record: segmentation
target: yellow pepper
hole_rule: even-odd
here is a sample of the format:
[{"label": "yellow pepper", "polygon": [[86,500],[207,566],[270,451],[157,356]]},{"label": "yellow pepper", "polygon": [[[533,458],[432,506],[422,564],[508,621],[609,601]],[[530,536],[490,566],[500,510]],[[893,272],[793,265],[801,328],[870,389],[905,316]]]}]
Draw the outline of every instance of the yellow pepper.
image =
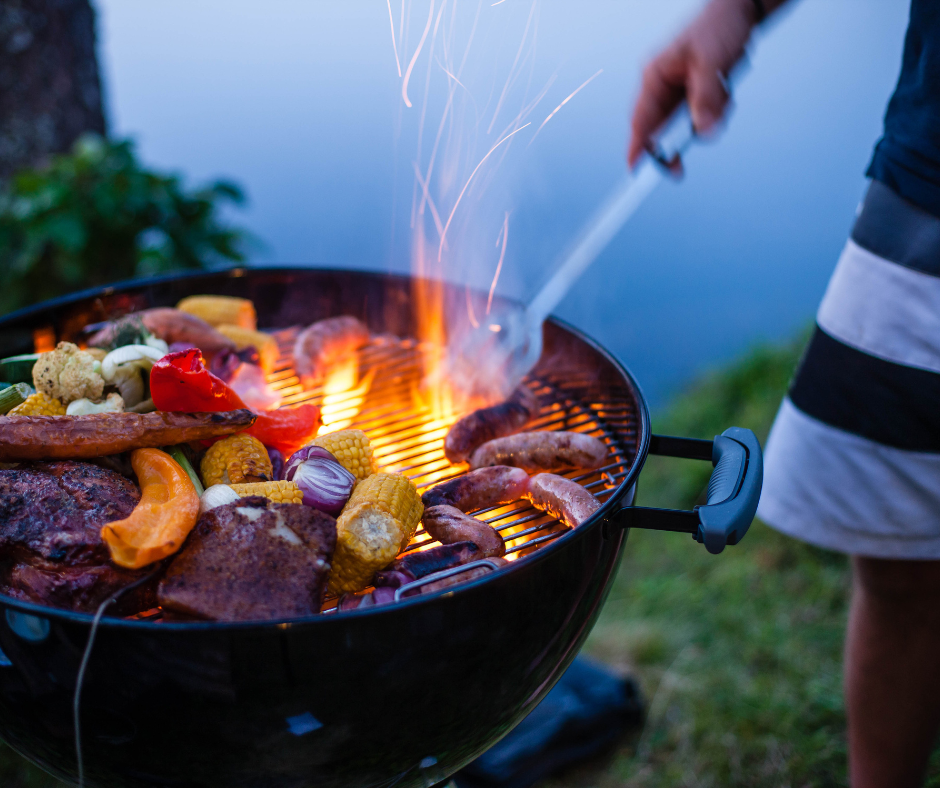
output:
[{"label": "yellow pepper", "polygon": [[107,524],[101,529],[102,540],[108,545],[113,563],[123,567],[136,569],[160,560],[177,552],[196,523],[199,511],[199,497],[193,484],[186,472],[170,455],[157,449],[146,448],[132,451],[131,462],[141,488],[141,499],[128,518]]}]

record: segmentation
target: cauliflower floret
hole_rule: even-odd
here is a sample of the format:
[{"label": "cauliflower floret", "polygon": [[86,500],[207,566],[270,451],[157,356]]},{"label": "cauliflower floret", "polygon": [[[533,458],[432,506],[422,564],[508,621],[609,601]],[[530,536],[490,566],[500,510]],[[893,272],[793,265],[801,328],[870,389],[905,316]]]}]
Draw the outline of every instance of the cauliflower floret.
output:
[{"label": "cauliflower floret", "polygon": [[101,366],[91,354],[80,350],[75,344],[61,341],[53,351],[41,354],[33,368],[33,381],[36,389],[66,404],[78,399],[86,398],[92,400],[100,400],[104,387],[104,380],[97,370]]},{"label": "cauliflower floret", "polygon": [[110,393],[104,401],[95,403],[86,398],[75,400],[69,404],[66,411],[66,415],[73,416],[89,415],[101,413],[119,413],[124,412],[124,402],[121,396],[116,393]]}]

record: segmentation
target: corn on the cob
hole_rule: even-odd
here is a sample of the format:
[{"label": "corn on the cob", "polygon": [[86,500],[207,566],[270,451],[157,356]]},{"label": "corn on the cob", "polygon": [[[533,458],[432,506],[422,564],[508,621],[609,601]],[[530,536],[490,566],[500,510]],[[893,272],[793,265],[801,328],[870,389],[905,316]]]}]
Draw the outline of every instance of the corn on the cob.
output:
[{"label": "corn on the cob", "polygon": [[312,444],[323,448],[330,452],[343,467],[355,476],[358,482],[368,478],[378,470],[371,445],[367,436],[363,431],[356,429],[347,429],[330,433],[317,437]]},{"label": "corn on the cob", "polygon": [[223,324],[229,324],[252,330],[256,330],[256,313],[253,303],[249,300],[235,297],[204,295],[197,295],[182,299],[177,305],[177,309],[196,316],[216,327]]},{"label": "corn on the cob", "polygon": [[14,416],[18,415],[25,416],[62,416],[66,415],[66,407],[57,399],[49,396],[42,392],[36,392],[26,398],[24,402],[10,410],[8,415]]},{"label": "corn on the cob", "polygon": [[260,365],[266,373],[270,373],[276,364],[280,354],[276,340],[270,334],[243,328],[239,326],[230,324],[222,324],[217,327],[218,331],[235,342],[237,349],[242,349],[251,345],[258,351],[260,358]]},{"label": "corn on the cob", "polygon": [[216,484],[232,484],[270,481],[274,475],[269,455],[263,444],[256,438],[245,433],[237,433],[215,443],[210,447],[201,461],[200,468],[203,484],[207,487]]},{"label": "corn on the cob", "polygon": [[375,572],[387,566],[412,538],[425,508],[414,484],[405,476],[399,474],[377,473],[358,484],[337,521],[337,539],[329,582],[329,590],[337,594],[362,590],[370,583]]},{"label": "corn on the cob", "polygon": [[235,484],[229,485],[240,497],[257,496],[263,496],[277,503],[290,503],[299,504],[303,503],[303,493],[296,483],[289,481],[268,481],[266,482]]}]

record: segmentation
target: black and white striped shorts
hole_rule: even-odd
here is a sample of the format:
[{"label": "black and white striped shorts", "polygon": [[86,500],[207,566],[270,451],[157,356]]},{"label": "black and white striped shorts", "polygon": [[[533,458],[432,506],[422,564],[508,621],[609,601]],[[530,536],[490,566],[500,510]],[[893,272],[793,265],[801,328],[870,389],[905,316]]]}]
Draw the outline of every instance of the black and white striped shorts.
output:
[{"label": "black and white striped shorts", "polygon": [[940,559],[940,219],[907,202],[881,183],[873,180],[818,311],[816,329],[774,423],[765,451],[765,480],[758,515],[775,529],[819,546],[851,554],[885,558]]}]

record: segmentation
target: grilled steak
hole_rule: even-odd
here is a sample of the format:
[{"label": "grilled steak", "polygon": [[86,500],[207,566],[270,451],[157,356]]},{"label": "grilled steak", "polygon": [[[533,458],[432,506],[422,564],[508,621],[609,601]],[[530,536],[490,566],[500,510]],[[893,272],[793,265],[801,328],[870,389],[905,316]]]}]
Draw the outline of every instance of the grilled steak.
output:
[{"label": "grilled steak", "polygon": [[[112,471],[85,462],[59,461],[26,463],[14,469],[0,470],[0,591],[24,600],[91,613],[106,599],[118,590],[145,575],[150,570],[126,570],[111,563],[108,550],[100,538],[102,525],[127,517],[140,499],[140,492],[131,481]],[[134,601],[124,600],[124,608],[147,606],[147,590],[133,593]]]},{"label": "grilled steak", "polygon": [[263,497],[247,497],[203,513],[159,585],[158,596],[161,605],[173,613],[204,619],[228,621],[287,618],[319,613],[336,539],[335,519],[311,507],[298,504],[276,504]]}]

